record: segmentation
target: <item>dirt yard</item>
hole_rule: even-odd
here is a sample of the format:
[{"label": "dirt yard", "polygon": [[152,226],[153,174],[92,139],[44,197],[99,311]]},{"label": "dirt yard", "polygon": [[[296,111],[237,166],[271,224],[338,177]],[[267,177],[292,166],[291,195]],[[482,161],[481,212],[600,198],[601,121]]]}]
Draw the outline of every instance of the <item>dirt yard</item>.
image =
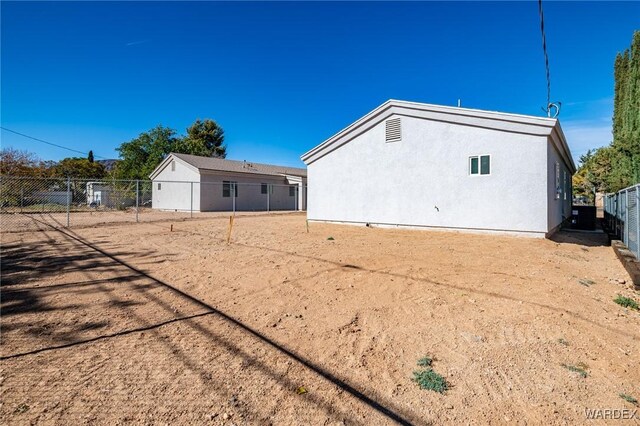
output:
[{"label": "dirt yard", "polygon": [[[640,399],[640,312],[617,306],[612,300],[619,294],[640,300],[639,293],[630,289],[629,278],[602,235],[562,233],[553,241],[498,236],[310,224],[307,234],[303,215],[237,217],[229,246],[226,242],[228,219],[220,218],[179,222],[150,223],[2,234],[2,321],[0,417],[3,424],[387,424],[522,423],[573,424],[585,422],[585,409],[636,409],[618,395],[624,393]],[[417,360],[426,355],[434,358],[433,369],[444,376],[451,387],[443,394],[420,389],[411,379]],[[565,367],[583,369],[586,377]]]}]

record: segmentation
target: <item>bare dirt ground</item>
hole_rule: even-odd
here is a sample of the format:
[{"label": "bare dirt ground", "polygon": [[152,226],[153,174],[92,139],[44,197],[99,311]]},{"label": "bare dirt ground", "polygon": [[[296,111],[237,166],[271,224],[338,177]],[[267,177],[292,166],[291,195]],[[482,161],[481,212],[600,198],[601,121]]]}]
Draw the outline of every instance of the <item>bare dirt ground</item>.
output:
[{"label": "bare dirt ground", "polygon": [[[640,312],[623,308],[612,301],[619,294],[640,299],[640,294],[615,280],[630,280],[602,235],[562,233],[553,240],[311,224],[307,234],[304,215],[237,217],[231,244],[225,243],[228,221],[223,218],[175,223],[171,233],[169,222],[2,234],[2,322],[0,418],[4,424],[417,424],[494,423],[573,424],[585,422],[585,408],[635,409],[618,395],[624,393],[640,398]],[[426,354],[436,358],[432,367],[452,385],[444,395],[420,389],[411,379],[417,360]],[[579,366],[587,372],[587,378],[568,370],[562,364]]]}]

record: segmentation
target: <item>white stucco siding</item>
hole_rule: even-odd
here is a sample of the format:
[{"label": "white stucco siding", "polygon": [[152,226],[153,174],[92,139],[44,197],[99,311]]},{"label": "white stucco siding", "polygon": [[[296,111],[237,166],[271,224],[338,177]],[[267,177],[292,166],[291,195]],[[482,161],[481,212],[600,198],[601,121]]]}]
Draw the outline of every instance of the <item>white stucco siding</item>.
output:
[{"label": "white stucco siding", "polygon": [[[310,220],[453,228],[542,233],[547,232],[547,137],[522,134],[402,116],[402,140],[398,142],[385,142],[385,121],[381,122],[335,150],[308,165],[309,192],[308,197],[308,216]],[[469,175],[469,157],[476,155],[491,155],[491,175]]]},{"label": "white stucco siding", "polygon": [[[548,231],[552,231],[559,227],[561,224],[571,216],[572,200],[572,175],[570,170],[563,160],[554,144],[550,141],[547,146],[548,173],[547,174],[547,194],[548,210],[547,214],[548,226]],[[556,163],[559,167],[559,189],[556,185]]]},{"label": "white stucco siding", "polygon": [[[290,196],[289,187],[294,185],[290,185],[285,177],[248,175],[217,172],[209,172],[202,174],[200,191],[202,211],[230,211],[234,208],[233,203],[233,197],[223,197],[223,181],[238,182],[237,194],[235,201],[235,211],[295,210],[299,206],[295,196]],[[268,194],[262,194],[262,184],[268,184],[270,189]]]},{"label": "white stucco siding", "polygon": [[[175,162],[175,169],[173,169],[170,162],[164,167],[154,179],[152,183],[152,206],[157,209],[168,210],[188,211],[193,207],[194,212],[200,210],[199,188],[200,175],[196,170],[176,159]],[[193,197],[190,191],[193,189]]]}]

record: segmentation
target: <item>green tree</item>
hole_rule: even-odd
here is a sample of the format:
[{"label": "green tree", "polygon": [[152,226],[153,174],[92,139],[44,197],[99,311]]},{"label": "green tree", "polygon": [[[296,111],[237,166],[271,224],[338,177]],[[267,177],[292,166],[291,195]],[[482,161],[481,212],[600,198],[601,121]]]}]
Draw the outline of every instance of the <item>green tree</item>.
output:
[{"label": "green tree", "polygon": [[589,188],[604,192],[614,192],[640,182],[640,31],[636,31],[633,36],[631,47],[623,52],[618,54],[614,63],[614,73],[615,83],[613,125],[613,140],[609,146],[590,152],[581,159],[579,169],[574,180],[576,187],[576,195],[582,195]]},{"label": "green tree", "polygon": [[640,31],[636,31],[633,36],[631,47],[623,52],[617,55],[614,66],[615,88],[613,126],[613,138],[612,147],[615,152],[615,162],[612,168],[612,175],[609,180],[611,185],[609,189],[615,191],[631,185],[640,182]]},{"label": "green tree", "polygon": [[152,172],[169,153],[175,150],[176,146],[180,139],[176,137],[176,132],[172,129],[159,125],[154,128],[146,132],[142,133],[136,138],[128,142],[123,142],[117,150],[121,159],[115,167],[115,176],[120,179],[149,179],[149,176]]},{"label": "green tree", "polygon": [[117,164],[112,177],[120,179],[148,179],[153,170],[172,152],[211,157],[226,157],[226,148],[223,144],[224,140],[224,130],[214,121],[209,119],[201,120],[197,119],[187,130],[187,135],[183,137],[177,136],[175,130],[159,125],[152,129],[141,134],[131,141],[122,143],[117,150],[121,159]]},{"label": "green tree", "polygon": [[53,175],[57,177],[61,177],[77,179],[103,179],[106,175],[106,171],[103,165],[98,163],[92,162],[88,159],[84,158],[73,157],[69,158],[66,158],[62,160],[53,167]]},{"label": "green tree", "polygon": [[88,161],[91,163],[95,162],[94,161],[94,155],[92,150],[90,150],[88,154]]},{"label": "green tree", "polygon": [[224,158],[226,155],[226,147],[224,144],[224,130],[214,120],[208,119],[203,120],[197,119],[191,126],[187,128],[187,134],[180,142],[176,148],[176,152],[195,155],[211,157],[219,157]]}]

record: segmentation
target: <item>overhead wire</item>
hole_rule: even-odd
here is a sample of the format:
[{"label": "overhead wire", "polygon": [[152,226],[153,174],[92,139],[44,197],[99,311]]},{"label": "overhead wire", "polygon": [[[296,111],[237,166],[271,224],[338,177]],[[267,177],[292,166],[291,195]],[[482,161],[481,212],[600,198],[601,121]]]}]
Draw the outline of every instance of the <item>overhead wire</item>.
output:
[{"label": "overhead wire", "polygon": [[542,0],[538,0],[541,33],[542,37],[542,44],[544,56],[546,72],[547,88],[547,100],[546,105],[544,109],[549,115],[551,105],[550,96],[551,92],[550,71],[546,40],[545,30],[544,23],[544,16],[542,4]]},{"label": "overhead wire", "polygon": [[[69,151],[81,154],[88,156],[88,153],[83,151],[77,150],[54,143],[38,138],[29,135],[1,126],[0,125],[0,129],[26,138],[46,144],[52,146]],[[107,159],[107,158],[94,154],[95,158]]]}]

